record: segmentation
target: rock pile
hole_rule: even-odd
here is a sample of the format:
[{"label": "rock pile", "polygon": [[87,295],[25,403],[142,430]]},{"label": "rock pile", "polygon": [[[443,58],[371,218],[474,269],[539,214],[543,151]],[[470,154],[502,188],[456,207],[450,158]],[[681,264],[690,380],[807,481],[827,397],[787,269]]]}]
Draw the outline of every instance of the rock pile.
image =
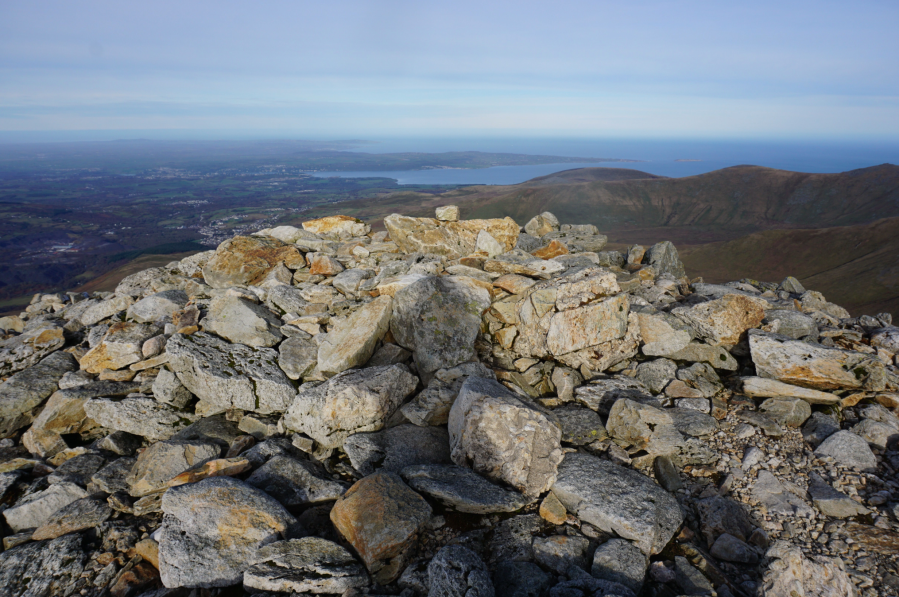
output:
[{"label": "rock pile", "polygon": [[726,597],[881,596],[899,593],[899,331],[888,314],[855,317],[791,277],[778,284],[747,280],[720,285],[689,280],[671,242],[613,252],[593,225],[563,225],[547,212],[520,227],[510,218],[466,221],[449,205],[429,219],[390,215],[379,233],[352,217],[335,216],[233,238],[215,250],[129,276],[111,293],[37,295],[22,315],[0,318],[0,505],[2,509],[0,583],[5,595],[70,596],[354,595],[552,597],[717,595]]}]

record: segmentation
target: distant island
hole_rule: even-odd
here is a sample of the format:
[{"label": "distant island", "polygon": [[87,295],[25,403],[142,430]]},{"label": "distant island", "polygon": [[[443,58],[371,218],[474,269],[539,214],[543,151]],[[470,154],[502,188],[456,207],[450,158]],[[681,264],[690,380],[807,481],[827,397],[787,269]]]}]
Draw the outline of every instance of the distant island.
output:
[{"label": "distant island", "polygon": [[703,160],[699,159],[676,159],[673,161],[678,162],[700,162]]}]

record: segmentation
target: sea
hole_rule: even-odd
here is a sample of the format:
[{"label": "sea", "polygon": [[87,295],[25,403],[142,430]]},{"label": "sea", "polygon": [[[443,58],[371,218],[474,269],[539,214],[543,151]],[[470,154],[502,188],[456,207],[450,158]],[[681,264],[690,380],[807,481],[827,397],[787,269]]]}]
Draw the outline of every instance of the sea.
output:
[{"label": "sea", "polygon": [[573,157],[626,159],[635,161],[583,162],[518,166],[506,166],[478,169],[430,169],[426,170],[318,172],[313,175],[320,177],[385,177],[395,179],[400,185],[471,185],[475,184],[496,185],[516,184],[538,177],[573,168],[598,167],[628,168],[666,177],[687,177],[737,165],[755,165],[784,170],[812,173],[836,173],[888,163],[899,164],[899,141],[755,141],[657,140],[521,139],[396,139],[374,140],[353,150],[373,153],[475,151]]}]

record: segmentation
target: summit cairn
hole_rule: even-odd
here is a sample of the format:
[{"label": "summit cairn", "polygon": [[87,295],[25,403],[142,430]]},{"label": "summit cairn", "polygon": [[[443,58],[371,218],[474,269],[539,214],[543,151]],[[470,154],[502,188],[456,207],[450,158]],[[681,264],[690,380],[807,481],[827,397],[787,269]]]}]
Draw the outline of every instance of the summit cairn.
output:
[{"label": "summit cairn", "polygon": [[4,505],[0,581],[6,595],[348,595],[577,597],[667,595],[876,597],[899,594],[899,330],[888,313],[855,317],[790,276],[779,284],[746,279],[717,285],[690,278],[670,241],[613,251],[594,225],[564,223],[547,211],[521,224],[507,218],[465,220],[457,206],[441,206],[432,219],[395,214],[375,223],[336,215],[228,239],[216,249],[131,275],[112,293],[37,295],[23,314],[0,318],[0,499]]}]

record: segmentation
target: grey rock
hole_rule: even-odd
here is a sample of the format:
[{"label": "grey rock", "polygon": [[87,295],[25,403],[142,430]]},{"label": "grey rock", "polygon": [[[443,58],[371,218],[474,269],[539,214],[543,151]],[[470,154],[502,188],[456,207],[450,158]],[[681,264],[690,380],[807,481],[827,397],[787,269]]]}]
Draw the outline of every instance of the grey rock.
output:
[{"label": "grey rock", "polygon": [[469,377],[463,385],[450,413],[448,425],[452,458],[457,465],[468,466],[490,480],[504,482],[527,495],[536,495],[549,489],[556,478],[557,467],[562,458],[561,431],[557,418],[550,412],[537,405],[524,402],[496,381],[483,378]]},{"label": "grey rock", "polygon": [[613,377],[595,379],[575,389],[575,399],[580,403],[606,417],[608,416],[614,403],[619,399],[626,398],[644,404],[648,404],[652,406],[661,406],[660,402],[651,395],[646,387],[639,381],[624,375],[617,375]]},{"label": "grey rock", "polygon": [[550,577],[536,565],[528,562],[516,562],[508,561],[497,564],[494,576],[494,583],[497,597],[543,597],[549,589],[551,583]]},{"label": "grey rock", "polygon": [[824,515],[839,518],[849,518],[870,513],[867,508],[835,489],[817,473],[812,472],[809,476],[808,494],[816,508]]},{"label": "grey rock", "polygon": [[718,376],[713,367],[706,363],[695,363],[689,367],[679,369],[676,374],[677,378],[701,393],[702,397],[707,398],[713,397],[721,391],[723,387]]},{"label": "grey rock", "polygon": [[136,458],[124,457],[115,460],[106,465],[91,476],[91,481],[96,488],[103,492],[110,494],[118,492],[128,492],[129,486],[126,479],[134,465],[136,461]]},{"label": "grey rock", "polygon": [[867,419],[885,424],[899,432],[899,417],[883,406],[879,404],[866,404],[859,409],[859,415],[865,419]]},{"label": "grey rock", "polygon": [[225,410],[234,408],[266,414],[285,411],[292,401],[296,392],[291,382],[277,364],[277,354],[274,350],[263,348],[253,348],[239,344],[231,344],[201,332],[188,336],[175,334],[168,341],[166,350],[169,355],[169,366],[185,387],[202,400]]},{"label": "grey rock", "polygon": [[479,362],[470,362],[461,364],[451,368],[438,370],[425,389],[401,407],[402,414],[413,424],[421,426],[447,424],[450,410],[458,395],[465,380],[470,376],[488,378],[494,378],[494,372]]},{"label": "grey rock", "polygon": [[712,595],[714,592],[713,584],[696,568],[684,557],[680,556],[675,556],[675,582],[680,588],[684,595],[696,596],[707,595]]},{"label": "grey rock", "polygon": [[122,311],[124,311],[134,303],[134,299],[126,295],[119,295],[92,305],[83,312],[80,317],[80,322],[86,326],[92,326]]},{"label": "grey rock", "polygon": [[808,402],[799,398],[769,398],[760,405],[759,410],[770,416],[780,424],[789,427],[800,427],[811,415],[811,407]]},{"label": "grey rock", "polygon": [[533,544],[535,556],[538,563],[560,574],[565,572],[573,566],[582,569],[587,568],[587,552],[590,541],[586,537],[558,535],[547,537],[535,537]]},{"label": "grey rock", "polygon": [[202,418],[177,432],[171,439],[188,441],[195,440],[214,443],[224,448],[228,448],[237,437],[243,435],[236,422],[228,420],[224,414],[218,414]]},{"label": "grey rock", "polygon": [[238,424],[238,429],[258,440],[276,436],[282,433],[278,426],[280,417],[273,415],[261,415],[250,413],[242,416]]},{"label": "grey rock", "polygon": [[139,455],[126,480],[130,488],[129,494],[134,497],[142,497],[166,488],[168,481],[177,475],[191,468],[220,457],[221,448],[215,444],[196,441],[187,441],[169,440],[155,443]]},{"label": "grey rock", "polygon": [[426,464],[407,467],[402,470],[402,476],[412,488],[439,501],[449,508],[462,512],[477,514],[485,514],[499,512],[512,512],[520,509],[532,501],[519,493],[501,488],[491,483],[476,473],[467,468],[457,466],[435,465]]},{"label": "grey rock", "polygon": [[141,436],[153,441],[168,439],[181,429],[197,420],[198,416],[188,412],[178,411],[147,396],[141,396],[116,400],[101,398],[88,400],[84,404],[84,411],[89,417],[104,427]]},{"label": "grey rock", "polygon": [[766,470],[760,470],[757,478],[752,487],[751,497],[762,505],[769,513],[787,516],[794,516],[809,517],[814,511],[800,497],[788,490],[773,474]]},{"label": "grey rock", "polygon": [[548,523],[536,514],[526,514],[511,517],[501,521],[496,526],[488,549],[493,562],[525,561],[534,562],[533,536],[542,532],[548,527]]},{"label": "grey rock", "polygon": [[106,459],[100,454],[88,452],[71,458],[63,463],[52,473],[47,478],[49,483],[52,484],[63,482],[76,484],[82,486],[86,486],[93,474],[100,470],[106,463]]},{"label": "grey rock", "polygon": [[837,462],[845,466],[858,469],[864,471],[877,469],[877,459],[864,439],[850,431],[842,430],[831,435],[816,448],[815,453],[818,457],[832,457]]},{"label": "grey rock", "polygon": [[50,541],[29,542],[0,553],[0,584],[7,595],[27,597],[55,597],[69,594],[84,570],[84,565],[87,555],[82,546],[82,537],[78,534],[69,534]]},{"label": "grey rock", "polygon": [[351,297],[355,295],[361,283],[372,276],[372,271],[356,268],[351,268],[338,273],[333,279],[332,286],[344,295]]},{"label": "grey rock", "polygon": [[491,306],[489,294],[485,289],[460,277],[449,276],[435,277],[431,276],[420,280],[398,291],[394,297],[391,330],[398,343],[413,352],[414,359],[420,371],[428,373],[478,359],[474,350],[474,342],[480,329],[482,313]]},{"label": "grey rock", "polygon": [[406,424],[371,433],[359,433],[349,436],[342,446],[354,468],[363,475],[369,475],[378,470],[383,470],[398,473],[409,466],[427,464],[451,464],[448,432],[443,427],[422,427]]},{"label": "grey rock", "polygon": [[585,407],[573,405],[553,409],[553,413],[558,419],[562,429],[561,442],[577,445],[584,445],[607,438],[608,434],[598,414]]},{"label": "grey rock", "polygon": [[160,402],[167,404],[177,409],[182,409],[186,407],[193,398],[193,394],[185,387],[173,372],[165,368],[161,368],[153,383],[152,388],[154,397]]},{"label": "grey rock", "polygon": [[[569,512],[574,513],[580,519],[608,532],[614,532],[624,538],[633,540],[645,554],[655,554],[664,547],[680,526],[683,516],[676,499],[650,479],[637,472],[586,454],[571,453],[566,455],[559,468],[558,478],[552,490]],[[596,483],[596,479],[602,479],[603,483]]]},{"label": "grey rock", "polygon": [[899,430],[885,423],[866,418],[852,427],[851,431],[866,441],[871,446],[884,451],[893,446],[899,439]]},{"label": "grey rock", "polygon": [[714,417],[694,409],[684,408],[673,408],[664,410],[672,420],[673,424],[678,431],[686,435],[697,437],[702,437],[710,435],[718,430],[719,426],[718,422]]},{"label": "grey rock", "polygon": [[428,566],[429,588],[428,597],[494,597],[495,593],[493,584],[486,566],[482,560],[473,552],[465,547],[458,545],[448,545],[437,552]]},{"label": "grey rock", "polygon": [[653,461],[653,472],[658,483],[666,490],[670,492],[674,492],[683,487],[677,468],[670,457],[663,455],[656,457]]},{"label": "grey rock", "polygon": [[282,593],[295,592],[324,593],[335,594],[368,585],[368,576],[364,568],[347,550],[333,542],[315,537],[305,537],[272,543],[261,547],[250,560],[251,565],[243,574],[243,584],[246,588]]},{"label": "grey rock", "polygon": [[659,358],[654,360],[645,362],[638,365],[636,369],[636,377],[648,390],[654,394],[660,393],[669,382],[676,378],[677,366],[671,359]]},{"label": "grey rock", "polygon": [[781,283],[779,286],[779,289],[792,294],[802,294],[806,292],[806,290],[800,282],[795,278],[791,276],[787,276]]},{"label": "grey rock", "polygon": [[569,579],[558,583],[549,591],[549,597],[634,597],[633,592],[622,584],[595,578],[585,571],[577,567],[570,567],[567,572]]},{"label": "grey rock", "polygon": [[802,434],[804,439],[813,449],[818,447],[827,438],[840,430],[839,424],[830,416],[821,412],[813,412],[802,428]]},{"label": "grey rock", "polygon": [[188,295],[182,290],[165,290],[145,297],[127,308],[127,317],[139,323],[150,323],[159,321],[170,320],[173,312],[183,309],[188,301]]},{"label": "grey rock", "polygon": [[286,428],[305,433],[327,448],[340,447],[351,434],[381,430],[399,406],[416,388],[419,380],[402,365],[383,366],[342,372],[321,385],[301,390],[283,419]]},{"label": "grey rock", "polygon": [[523,251],[529,253],[538,249],[544,245],[544,242],[539,238],[525,232],[526,233],[520,233],[517,240],[515,248]]},{"label": "grey rock", "polygon": [[257,489],[230,477],[215,477],[169,489],[162,497],[163,521],[159,536],[159,571],[163,583],[167,588],[186,587],[216,587],[233,585],[242,581],[244,572],[253,564],[258,549],[285,536],[296,521],[275,499]]},{"label": "grey rock", "polygon": [[319,370],[326,376],[331,376],[351,368],[364,365],[371,357],[377,344],[385,335],[390,324],[394,299],[389,296],[380,296],[364,305],[345,319],[337,323],[320,344],[317,358]]},{"label": "grey rock", "polygon": [[99,345],[89,351],[80,358],[80,368],[92,374],[98,374],[105,369],[118,370],[143,360],[142,346],[146,340],[157,335],[160,330],[154,325],[129,322],[119,322],[110,326]]},{"label": "grey rock", "polygon": [[20,499],[15,505],[5,510],[3,515],[11,529],[16,532],[41,526],[58,510],[77,500],[87,497],[86,491],[77,485],[70,483],[60,483],[51,485],[46,489],[29,494]]},{"label": "grey rock", "polygon": [[278,346],[278,365],[290,379],[297,380],[311,375],[315,368],[317,363],[319,347],[310,335],[305,337],[297,335],[286,339]]},{"label": "grey rock", "polygon": [[64,352],[55,352],[34,365],[11,376],[0,385],[0,419],[13,418],[37,407],[57,389],[57,385],[64,374],[76,370],[78,365],[72,355]]},{"label": "grey rock", "polygon": [[558,231],[560,227],[559,219],[550,212],[543,212],[527,222],[524,227],[525,233],[535,237],[541,237],[550,232]]},{"label": "grey rock", "polygon": [[871,332],[871,345],[883,348],[894,353],[899,353],[899,327],[890,325]]},{"label": "grey rock", "polygon": [[583,384],[583,376],[578,372],[567,367],[557,366],[553,371],[551,378],[552,382],[556,389],[556,394],[559,399],[565,401],[570,401],[574,399],[574,395],[575,389]]},{"label": "grey rock", "polygon": [[592,565],[590,572],[594,577],[624,585],[635,594],[639,594],[645,579],[648,562],[646,555],[630,542],[622,539],[610,539],[598,547],[594,553]]},{"label": "grey rock", "polygon": [[675,352],[667,353],[664,356],[677,361],[685,361],[697,363],[706,363],[719,370],[734,371],[738,369],[739,365],[736,359],[724,347],[718,346],[712,346],[696,342],[689,342],[687,345]]},{"label": "grey rock", "polygon": [[277,285],[267,289],[266,298],[268,304],[273,307],[273,311],[279,311],[283,313],[302,313],[309,303],[301,296],[302,292],[300,289],[287,285]]},{"label": "grey rock", "polygon": [[95,527],[109,519],[113,512],[103,497],[86,497],[70,503],[50,515],[32,536],[32,540],[54,539],[63,535],[76,532]]},{"label": "grey rock", "polygon": [[845,569],[843,562],[839,557],[831,558],[820,556],[806,557],[800,548],[785,541],[779,541],[768,550],[766,556],[771,562],[762,580],[761,590],[768,597],[791,597],[798,595],[829,597],[839,597],[857,594],[857,590]]},{"label": "grey rock", "polygon": [[554,240],[558,240],[564,243],[568,247],[570,251],[577,253],[590,252],[599,254],[606,245],[608,241],[607,235],[597,234],[589,234],[568,231],[564,232],[553,232],[543,235],[541,240],[545,243]]},{"label": "grey rock", "polygon": [[366,364],[367,367],[382,366],[405,363],[411,356],[411,352],[395,344],[387,343],[378,348]]},{"label": "grey rock", "polygon": [[677,278],[682,278],[686,276],[683,264],[680,260],[677,250],[670,241],[662,241],[652,246],[647,252],[645,259],[647,263],[654,267],[659,275],[668,273]]},{"label": "grey rock", "polygon": [[215,297],[210,304],[208,314],[202,321],[203,329],[216,334],[233,343],[256,347],[270,347],[278,343],[283,337],[280,331],[281,319],[265,307],[240,297],[226,294]]},{"label": "grey rock", "polygon": [[734,536],[743,541],[748,541],[756,527],[752,524],[748,513],[740,502],[719,496],[711,496],[696,502],[696,510],[700,520],[700,529],[708,545],[712,545],[721,534],[728,534]]},{"label": "grey rock", "polygon": [[335,500],[346,491],[347,485],[327,477],[325,471],[310,462],[277,454],[255,471],[246,480],[247,484],[260,489],[287,507],[299,506]]},{"label": "grey rock", "polygon": [[654,455],[665,454],[675,454],[684,443],[684,439],[674,426],[673,421],[665,410],[627,399],[620,399],[612,406],[606,426],[609,435],[618,441]]},{"label": "grey rock", "polygon": [[767,436],[774,437],[781,437],[784,433],[783,428],[771,417],[763,413],[755,411],[740,410],[736,414],[738,419],[757,427],[763,431]]},{"label": "grey rock", "polygon": [[757,553],[745,542],[727,533],[722,533],[711,547],[710,551],[711,555],[720,560],[745,564],[754,564],[758,562],[759,558]]},{"label": "grey rock", "polygon": [[788,309],[772,309],[766,311],[763,323],[767,328],[779,334],[796,339],[800,339],[807,338],[813,340],[817,340],[819,332],[818,326],[813,318],[799,311]]}]

